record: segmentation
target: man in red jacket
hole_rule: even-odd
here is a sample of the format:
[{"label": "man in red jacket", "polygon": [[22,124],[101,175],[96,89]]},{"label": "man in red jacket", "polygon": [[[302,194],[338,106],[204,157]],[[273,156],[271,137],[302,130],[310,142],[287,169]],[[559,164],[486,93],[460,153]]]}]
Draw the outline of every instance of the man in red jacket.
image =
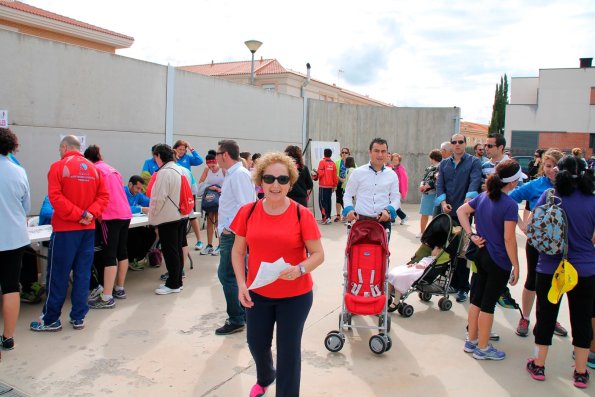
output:
[{"label": "man in red jacket", "polygon": [[335,163],[331,159],[332,151],[329,147],[324,150],[324,158],[320,161],[315,178],[314,179],[319,181],[319,205],[322,215],[322,224],[331,224],[332,195],[333,191],[336,189],[338,182],[338,176]]},{"label": "man in red jacket", "polygon": [[89,310],[87,301],[94,251],[95,219],[99,217],[107,205],[109,197],[108,191],[93,163],[84,158],[80,151],[80,143],[76,136],[65,136],[60,143],[59,150],[62,159],[52,164],[48,174],[48,194],[50,202],[54,209],[52,220],[52,233],[49,246],[46,283],[47,289],[47,296],[39,321],[33,321],[30,326],[31,331],[60,331],[62,327],[60,319],[61,312],[67,293],[70,271],[74,272],[71,295],[72,309],[69,317],[74,329],[83,329],[85,316]]}]

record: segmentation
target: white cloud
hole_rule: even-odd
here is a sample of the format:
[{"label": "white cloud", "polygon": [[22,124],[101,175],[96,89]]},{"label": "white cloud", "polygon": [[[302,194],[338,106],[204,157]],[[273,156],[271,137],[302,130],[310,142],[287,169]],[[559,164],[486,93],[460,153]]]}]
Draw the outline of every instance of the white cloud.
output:
[{"label": "white cloud", "polygon": [[161,1],[109,0],[23,0],[35,6],[135,37],[135,45],[119,54],[162,64],[185,65],[250,59],[250,54],[242,42],[249,39],[258,39],[264,43],[255,56],[277,59],[287,68],[305,73],[305,62],[311,62],[313,78],[336,84],[339,70],[343,70],[339,84],[350,90],[399,106],[460,106],[465,120],[487,123],[490,119],[494,89],[504,72],[510,76],[538,76],[538,68],[578,67],[578,57],[595,56],[595,2],[584,0],[503,0],[499,2],[458,0],[381,0],[365,2],[351,0],[303,1],[294,3],[265,0],[256,3],[230,0]]}]

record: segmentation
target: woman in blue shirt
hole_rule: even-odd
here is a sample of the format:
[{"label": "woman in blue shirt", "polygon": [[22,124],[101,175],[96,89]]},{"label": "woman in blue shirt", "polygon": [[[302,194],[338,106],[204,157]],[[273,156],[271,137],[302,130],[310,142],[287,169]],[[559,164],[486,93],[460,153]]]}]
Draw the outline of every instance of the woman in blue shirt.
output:
[{"label": "woman in blue shirt", "polygon": [[[542,158],[540,170],[541,176],[521,186],[518,186],[508,195],[519,204],[522,200],[526,200],[531,211],[533,211],[537,201],[546,190],[554,187],[556,172],[555,168],[559,160],[563,157],[563,153],[555,149],[550,149],[542,155]],[[529,330],[530,317],[535,298],[536,268],[539,254],[537,250],[527,242],[525,248],[527,264],[527,275],[522,294],[521,305],[523,316],[519,321],[516,331],[516,334],[522,337],[528,336]],[[556,325],[556,334],[562,336],[567,336],[567,330],[558,323]],[[526,229],[526,224],[520,224],[522,229]]]},{"label": "woman in blue shirt", "polygon": [[[489,344],[495,306],[498,299],[504,290],[509,279],[511,285],[515,285],[519,277],[519,266],[515,231],[518,217],[518,204],[507,195],[516,187],[519,179],[526,178],[517,162],[513,160],[504,160],[497,165],[494,173],[487,178],[486,185],[487,190],[469,202],[462,205],[457,211],[459,221],[466,234],[471,234],[471,242],[480,248],[475,261],[477,271],[470,295],[470,305],[468,315],[468,338],[465,342],[464,351],[473,354],[474,358],[480,360],[502,360],[507,355]],[[472,233],[469,218],[475,212],[477,234]]]},{"label": "woman in blue shirt", "polygon": [[15,134],[8,128],[0,128],[0,170],[3,186],[0,191],[0,237],[0,285],[2,292],[2,316],[4,324],[3,332],[0,338],[0,343],[3,349],[9,350],[14,348],[14,336],[20,305],[20,290],[19,281],[23,252],[30,243],[26,226],[27,222],[26,215],[30,210],[30,191],[27,176],[25,170],[10,160],[7,156],[18,147],[18,140]]},{"label": "woman in blue shirt", "polygon": [[173,148],[176,153],[177,164],[191,170],[191,166],[198,166],[203,163],[203,159],[198,152],[185,141],[183,140],[179,140],[174,144]]}]

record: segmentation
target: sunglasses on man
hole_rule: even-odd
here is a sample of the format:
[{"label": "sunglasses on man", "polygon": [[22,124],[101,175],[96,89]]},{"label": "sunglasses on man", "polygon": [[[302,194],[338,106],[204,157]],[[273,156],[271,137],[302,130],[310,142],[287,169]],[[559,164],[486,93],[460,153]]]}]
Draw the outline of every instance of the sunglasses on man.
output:
[{"label": "sunglasses on man", "polygon": [[461,145],[465,143],[465,140],[452,140],[451,143],[452,145],[459,144]]}]

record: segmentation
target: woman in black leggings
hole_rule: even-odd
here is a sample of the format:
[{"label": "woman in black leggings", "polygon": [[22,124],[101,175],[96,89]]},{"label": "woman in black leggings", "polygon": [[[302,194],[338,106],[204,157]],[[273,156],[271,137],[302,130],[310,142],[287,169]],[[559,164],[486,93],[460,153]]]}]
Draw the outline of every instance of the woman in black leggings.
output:
[{"label": "woman in black leggings", "polygon": [[[573,156],[566,156],[558,162],[558,172],[555,183],[555,195],[561,199],[561,206],[566,214],[568,226],[568,260],[578,272],[578,283],[567,294],[575,358],[574,385],[579,388],[586,388],[589,381],[589,374],[587,370],[587,361],[591,342],[593,338],[592,319],[595,294],[595,249],[594,245],[595,211],[594,179],[592,170],[586,170],[584,163]],[[526,367],[532,378],[541,381],[545,380],[545,363],[553,335],[561,301],[554,303],[548,300],[548,293],[552,284],[553,275],[561,260],[561,255],[549,255],[540,253],[536,271],[537,275],[536,287],[537,303],[536,313],[537,321],[533,332],[538,350],[536,357],[529,359]],[[545,193],[538,201],[536,205],[542,205],[545,201]]]}]

